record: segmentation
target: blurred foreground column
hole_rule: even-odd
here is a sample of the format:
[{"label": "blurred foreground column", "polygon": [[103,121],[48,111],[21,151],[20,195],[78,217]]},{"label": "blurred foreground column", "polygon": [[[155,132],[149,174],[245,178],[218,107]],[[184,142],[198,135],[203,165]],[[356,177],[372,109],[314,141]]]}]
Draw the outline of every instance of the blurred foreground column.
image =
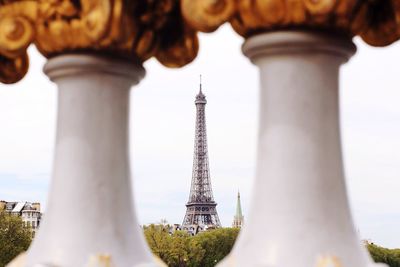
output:
[{"label": "blurred foreground column", "polygon": [[380,1],[334,0],[257,0],[251,1],[219,0],[214,1],[180,0],[185,20],[194,28],[204,32],[212,32],[225,22],[229,22],[237,33],[245,38],[243,53],[259,68],[261,80],[257,169],[249,216],[230,255],[218,267],[363,267],[374,265],[356,233],[351,217],[344,178],[339,125],[338,78],[340,65],[348,60],[356,50],[351,40],[353,36],[360,36],[371,45],[381,46],[388,45],[399,38],[398,27],[400,8],[399,2],[394,0]]},{"label": "blurred foreground column", "polygon": [[144,70],[140,65],[99,55],[65,55],[50,59],[45,67],[45,73],[59,86],[57,132],[52,183],[44,222],[28,253],[27,266],[33,266],[39,263],[51,266],[89,266],[97,261],[111,261],[117,266],[156,266],[149,251],[146,247],[139,224],[134,213],[132,202],[129,161],[129,129],[128,125],[129,111],[129,94],[131,86],[137,84],[144,75]]},{"label": "blurred foreground column", "polygon": [[74,0],[58,1],[9,0],[0,2],[0,82],[13,83],[23,78],[28,69],[27,48],[32,42],[48,60],[44,71],[59,87],[57,134],[52,178],[46,212],[38,233],[26,256],[22,255],[8,266],[19,267],[150,267],[165,265],[156,262],[144,241],[143,233],[135,214],[131,186],[129,160],[129,97],[130,87],[137,84],[144,76],[143,63],[152,56],[168,67],[180,67],[194,60],[198,50],[198,43],[195,31],[186,26],[179,15],[179,1]]},{"label": "blurred foreground column", "polygon": [[364,267],[373,264],[354,229],[350,213],[343,173],[339,124],[338,79],[340,65],[348,60],[356,50],[350,39],[336,36],[312,32],[290,31],[282,31],[257,35],[248,39],[243,46],[243,52],[259,69],[261,78],[258,153],[256,177],[251,207],[247,221],[231,254],[220,266],[278,267],[343,266]]}]

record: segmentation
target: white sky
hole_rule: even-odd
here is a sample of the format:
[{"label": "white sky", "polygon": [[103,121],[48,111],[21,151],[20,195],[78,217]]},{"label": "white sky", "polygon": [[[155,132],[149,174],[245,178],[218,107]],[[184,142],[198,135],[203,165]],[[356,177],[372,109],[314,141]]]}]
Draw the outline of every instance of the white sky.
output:
[{"label": "white sky", "polygon": [[[176,70],[167,69],[154,60],[146,62],[147,75],[140,85],[133,89],[131,113],[131,152],[134,187],[140,223],[158,222],[162,217],[173,223],[182,223],[190,187],[193,149],[195,115],[194,98],[198,90],[199,73],[203,75],[203,86],[208,102],[206,109],[210,164],[214,196],[218,204],[217,208],[223,225],[230,226],[234,215],[237,190],[241,191],[244,214],[248,211],[250,191],[254,174],[258,100],[258,81],[257,70],[240,52],[242,39],[233,32],[229,26],[224,26],[214,34],[202,35],[200,53],[195,62],[184,68]],[[341,83],[342,130],[345,164],[351,204],[357,228],[362,237],[388,247],[400,247],[400,87],[400,74],[398,62],[400,58],[400,48],[398,44],[383,49],[370,48],[357,39],[358,53],[342,70]],[[35,49],[30,48],[31,67],[27,76],[22,82],[11,86],[0,85],[0,199],[38,201],[45,203],[48,183],[50,178],[55,131],[56,87],[46,78],[41,69],[45,61]]]}]

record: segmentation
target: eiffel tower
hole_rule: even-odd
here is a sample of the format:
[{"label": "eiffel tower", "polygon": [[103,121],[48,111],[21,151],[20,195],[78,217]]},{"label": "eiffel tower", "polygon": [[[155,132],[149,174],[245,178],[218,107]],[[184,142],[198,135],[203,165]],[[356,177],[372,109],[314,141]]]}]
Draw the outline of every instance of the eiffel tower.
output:
[{"label": "eiffel tower", "polygon": [[195,137],[194,154],[192,176],[191,188],[188,203],[186,204],[187,210],[182,224],[182,228],[192,234],[197,234],[198,231],[203,231],[209,228],[217,228],[221,226],[216,208],[217,204],[214,200],[212,191],[209,167],[206,129],[205,112],[206,98],[202,91],[201,81],[200,84],[200,90],[195,99],[196,111],[196,120]]}]

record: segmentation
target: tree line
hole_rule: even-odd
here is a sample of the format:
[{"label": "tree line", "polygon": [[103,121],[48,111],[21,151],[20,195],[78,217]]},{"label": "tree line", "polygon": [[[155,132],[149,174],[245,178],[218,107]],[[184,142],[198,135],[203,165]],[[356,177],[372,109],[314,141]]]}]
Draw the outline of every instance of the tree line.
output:
[{"label": "tree line", "polygon": [[[210,267],[214,266],[227,255],[231,250],[239,233],[239,229],[229,228],[223,228],[207,231],[199,234],[195,236],[191,236],[185,232],[181,231],[177,231],[171,232],[169,225],[163,224],[156,225],[152,224],[143,228],[145,237],[153,253],[162,260],[170,267]],[[4,213],[0,213],[0,267],[3,267],[14,258],[21,253],[27,250],[31,242],[31,230],[25,227],[20,217],[9,215]],[[391,267],[400,267],[400,249],[389,249],[381,247],[373,243],[365,243],[373,259],[377,262],[385,263]]]},{"label": "tree line", "polygon": [[[232,248],[239,232],[239,229],[229,228],[222,228],[201,233],[195,236],[191,236],[184,232],[178,231],[171,233],[169,231],[170,227],[167,225],[151,225],[144,228],[146,239],[153,253],[164,261],[170,267],[211,267],[228,255]],[[385,263],[390,267],[400,267],[400,249],[389,249],[381,247],[373,243],[365,242],[367,248],[375,262]]]},{"label": "tree line", "polygon": [[181,231],[176,231],[170,234],[170,227],[167,225],[151,225],[144,228],[145,237],[153,253],[164,261],[169,267],[210,267],[214,266],[228,254],[232,248],[239,232],[239,229],[231,228],[222,228],[209,231],[203,232],[194,236],[191,236],[185,232]]},{"label": "tree line", "polygon": [[32,234],[30,229],[25,227],[21,218],[19,217],[6,214],[4,212],[0,212],[0,267],[3,267],[13,259],[21,253],[27,250],[31,242],[31,238]]},{"label": "tree line", "polygon": [[366,245],[371,255],[375,262],[379,262],[384,263],[391,267],[400,267],[400,249],[390,249],[381,247],[373,243],[368,242]]}]

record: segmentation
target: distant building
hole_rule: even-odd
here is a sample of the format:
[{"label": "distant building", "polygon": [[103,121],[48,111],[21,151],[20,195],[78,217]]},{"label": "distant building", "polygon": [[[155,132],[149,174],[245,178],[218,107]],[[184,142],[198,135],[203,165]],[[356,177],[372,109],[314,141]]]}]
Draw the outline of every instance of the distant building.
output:
[{"label": "distant building", "polygon": [[244,217],[242,213],[241,203],[240,198],[240,192],[238,192],[237,200],[236,213],[234,217],[233,223],[232,226],[234,228],[241,228],[244,224]]},{"label": "distant building", "polygon": [[181,231],[182,229],[181,225],[179,224],[172,224],[174,225],[170,225],[169,228],[169,234],[171,235],[176,231]]},{"label": "distant building", "polygon": [[0,201],[0,212],[4,212],[8,214],[21,217],[25,227],[31,228],[32,232],[32,236],[34,237],[39,227],[42,218],[41,207],[40,203],[20,202],[12,202]]}]

